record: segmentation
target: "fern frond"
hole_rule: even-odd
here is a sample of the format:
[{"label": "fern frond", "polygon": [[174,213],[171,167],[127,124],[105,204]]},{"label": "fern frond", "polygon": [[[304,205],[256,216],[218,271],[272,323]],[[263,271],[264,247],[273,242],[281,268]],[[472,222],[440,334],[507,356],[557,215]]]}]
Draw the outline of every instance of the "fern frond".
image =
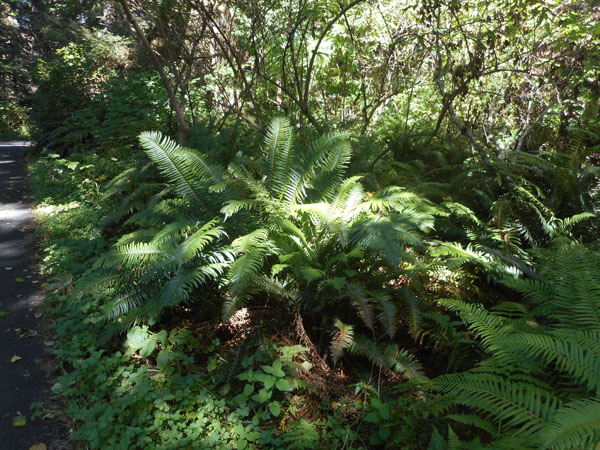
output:
[{"label": "fern frond", "polygon": [[421,365],[408,351],[401,349],[396,344],[389,344],[382,349],[373,341],[364,337],[360,336],[355,338],[354,342],[350,345],[349,350],[356,354],[364,356],[380,367],[391,370],[404,376],[409,379],[424,376]]},{"label": "fern frond", "polygon": [[[202,182],[202,174],[207,172],[205,159],[192,150],[181,147],[168,137],[164,137],[158,132],[145,132],[140,135],[140,142],[148,155],[156,164],[165,177],[174,183],[179,193],[194,205],[204,210],[211,216],[215,216],[213,210],[207,205],[207,184]],[[211,179],[213,174],[209,172]]]},{"label": "fern frond", "polygon": [[132,290],[111,300],[111,301],[103,306],[103,310],[106,318],[109,320],[114,320],[129,313],[142,305],[146,304],[150,296],[147,292],[136,290]]},{"label": "fern frond", "polygon": [[573,448],[597,448],[600,443],[600,399],[582,399],[570,402],[557,410],[553,415],[550,421],[541,434],[544,439],[542,448],[552,448],[556,449]]},{"label": "fern frond", "polygon": [[134,243],[148,243],[152,241],[160,230],[152,228],[148,228],[144,229],[141,229],[121,236],[115,244],[118,247]]},{"label": "fern frond", "polygon": [[396,305],[391,300],[391,295],[381,291],[370,291],[370,294],[380,311],[377,315],[378,320],[383,327],[385,331],[391,339],[394,337],[396,331],[397,313]]},{"label": "fern frond", "polygon": [[197,231],[190,236],[182,243],[178,247],[173,254],[174,259],[181,265],[191,260],[209,244],[214,241],[226,235],[225,230],[220,226],[218,226],[218,220],[215,219],[205,224]]},{"label": "fern frond", "polygon": [[265,156],[268,162],[267,187],[273,198],[280,200],[283,196],[284,190],[288,184],[289,173],[294,154],[292,142],[292,128],[289,119],[282,117],[277,117],[272,119],[266,131],[266,135],[264,141],[264,150]]},{"label": "fern frond", "polygon": [[[232,298],[234,299],[242,294],[244,290],[260,272],[263,266],[264,259],[275,251],[275,248],[268,237],[268,231],[265,229],[258,229],[248,234],[233,240],[232,247],[236,254],[241,255],[235,260],[230,269],[228,275]],[[232,313],[229,310],[228,314]]]},{"label": "fern frond", "polygon": [[431,386],[442,393],[456,397],[456,402],[475,409],[487,415],[489,419],[505,429],[517,428],[519,433],[523,435],[533,435],[540,432],[546,425],[547,421],[562,404],[553,393],[529,383],[519,383],[507,381],[504,377],[490,374],[476,373],[458,373],[454,374],[443,375],[433,380]]},{"label": "fern frond", "polygon": [[[598,350],[598,341],[595,349],[580,344],[577,339],[571,339],[570,335],[563,332],[555,336],[551,334],[536,334],[519,332],[508,335],[499,340],[502,346],[513,349],[514,353],[527,357],[541,359],[546,366],[553,365],[560,371],[570,375],[574,379],[586,385],[588,389],[593,390],[600,394],[600,354]],[[575,329],[570,331],[575,334]]]},{"label": "fern frond", "polygon": [[352,325],[345,324],[336,318],[334,324],[338,330],[335,334],[331,342],[330,347],[330,351],[335,367],[339,359],[342,355],[344,350],[348,348],[352,344],[354,337],[354,330]]},{"label": "fern frond", "polygon": [[134,267],[146,266],[158,260],[162,256],[166,255],[167,251],[159,246],[149,243],[132,243],[115,248],[107,253],[97,261],[96,266],[100,268],[105,267],[115,267],[119,266]]},{"label": "fern frond", "polygon": [[402,243],[417,247],[422,246],[422,241],[418,234],[408,226],[399,218],[395,217],[390,218],[386,217],[376,216],[375,217],[357,221],[353,223],[350,232],[350,242],[355,245],[381,253],[387,260],[390,265],[394,266],[399,264],[405,251],[401,244]]},{"label": "fern frond", "polygon": [[332,195],[331,199],[328,203],[333,211],[338,211],[337,216],[343,216],[346,220],[360,212],[356,209],[365,196],[364,190],[359,181],[363,177],[357,176],[344,179]]},{"label": "fern frond", "polygon": [[476,333],[478,338],[482,340],[483,345],[488,348],[496,342],[501,335],[501,330],[505,323],[505,319],[499,317],[490,313],[481,306],[469,304],[457,300],[443,299],[438,302],[452,311],[456,311],[464,322]]},{"label": "fern frond", "polygon": [[226,205],[222,207],[220,211],[224,216],[224,221],[228,219],[237,213],[242,210],[251,210],[262,202],[255,200],[229,200]]},{"label": "fern frond", "polygon": [[346,140],[346,134],[338,132],[331,132],[323,135],[312,142],[307,151],[301,159],[299,174],[295,185],[293,185],[289,195],[293,203],[301,203],[306,197],[308,189],[318,183],[318,177],[329,177],[329,186],[334,185],[339,179],[340,174],[344,172],[350,160],[351,154],[351,148],[349,144]]},{"label": "fern frond", "polygon": [[410,328],[411,335],[414,337],[417,336],[420,327],[421,317],[421,309],[419,300],[415,297],[405,288],[401,288],[399,291],[399,298],[406,306],[408,310],[408,321]]},{"label": "fern frond", "polygon": [[360,286],[349,282],[345,294],[350,299],[352,304],[357,310],[362,320],[368,328],[373,329],[374,325],[372,300],[368,292]]},{"label": "fern frond", "polygon": [[158,300],[149,303],[153,314],[157,315],[166,307],[173,307],[185,302],[189,299],[190,291],[202,284],[204,284],[209,280],[213,280],[222,275],[228,266],[226,263],[214,263],[196,267],[182,269],[173,276],[168,281],[161,290]]}]

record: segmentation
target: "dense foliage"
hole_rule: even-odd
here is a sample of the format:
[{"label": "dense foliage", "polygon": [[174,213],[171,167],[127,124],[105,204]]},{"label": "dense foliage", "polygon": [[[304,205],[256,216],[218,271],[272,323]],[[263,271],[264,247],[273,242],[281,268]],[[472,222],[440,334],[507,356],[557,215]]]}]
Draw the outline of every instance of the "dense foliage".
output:
[{"label": "dense foliage", "polygon": [[59,343],[55,349],[64,373],[54,390],[65,396],[77,428],[73,436],[93,448],[596,448],[600,440],[600,258],[599,254],[600,172],[600,11],[594,2],[530,1],[268,1],[127,0],[92,2],[37,1],[9,1],[10,18],[0,23],[0,40],[20,43],[28,52],[2,57],[2,77],[12,80],[0,93],[0,133],[31,125],[38,149],[31,168],[45,253],[49,301]]}]

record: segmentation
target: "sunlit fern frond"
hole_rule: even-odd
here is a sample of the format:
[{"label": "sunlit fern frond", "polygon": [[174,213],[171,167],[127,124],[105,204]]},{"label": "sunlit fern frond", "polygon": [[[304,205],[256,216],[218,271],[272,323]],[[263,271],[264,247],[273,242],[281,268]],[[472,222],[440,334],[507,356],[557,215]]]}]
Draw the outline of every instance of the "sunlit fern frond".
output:
[{"label": "sunlit fern frond", "polygon": [[294,156],[292,128],[289,119],[282,117],[277,117],[272,119],[266,131],[263,148],[263,152],[268,164],[267,182],[267,188],[274,199],[281,200],[289,183],[289,174]]},{"label": "sunlit fern frond", "polygon": [[[269,239],[269,234],[267,229],[257,229],[250,233],[235,239],[232,243],[233,250],[237,256],[228,273],[228,277],[231,294],[233,299],[242,295],[246,287],[252,283],[263,267],[264,259],[275,251],[273,244]],[[224,317],[234,312],[231,308],[227,308]]]},{"label": "sunlit fern frond", "polygon": [[140,141],[150,159],[155,162],[161,172],[169,181],[173,183],[181,196],[185,198],[195,207],[200,208],[213,218],[217,211],[211,201],[215,195],[208,196],[208,188],[212,185],[222,183],[225,172],[223,168],[211,161],[205,156],[194,150],[182,147],[169,138],[163,136],[158,132],[145,132],[140,135]]},{"label": "sunlit fern frond", "polygon": [[338,132],[332,132],[323,135],[312,142],[307,150],[301,157],[298,171],[299,177],[295,180],[295,184],[291,185],[289,194],[287,196],[291,199],[293,203],[302,203],[306,198],[308,191],[311,187],[318,186],[321,192],[325,191],[340,182],[342,176],[346,169],[351,157],[351,147],[347,140],[346,134]]},{"label": "sunlit fern frond", "polygon": [[226,234],[222,226],[218,226],[218,219],[214,219],[208,222],[195,232],[188,237],[178,246],[173,255],[178,264],[185,264],[205,249],[207,245],[227,235]]},{"label": "sunlit fern frond", "polygon": [[350,232],[350,242],[354,245],[382,254],[391,266],[399,264],[406,252],[403,244],[415,247],[422,247],[422,240],[418,233],[407,223],[402,218],[394,217],[388,217],[374,216],[374,217],[356,221],[352,225]]},{"label": "sunlit fern frond", "polygon": [[352,325],[345,324],[336,318],[334,324],[337,329],[334,335],[330,345],[330,352],[333,360],[334,366],[336,365],[343,353],[345,349],[349,348],[353,342],[354,336],[354,330]]}]

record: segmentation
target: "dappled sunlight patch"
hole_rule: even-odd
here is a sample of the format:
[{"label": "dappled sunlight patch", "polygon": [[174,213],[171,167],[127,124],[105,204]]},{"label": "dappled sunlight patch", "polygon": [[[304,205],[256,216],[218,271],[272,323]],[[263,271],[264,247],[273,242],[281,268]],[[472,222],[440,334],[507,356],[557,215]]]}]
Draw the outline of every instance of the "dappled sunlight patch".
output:
[{"label": "dappled sunlight patch", "polygon": [[45,204],[35,207],[34,213],[46,216],[51,216],[57,214],[66,212],[74,209],[78,209],[80,206],[79,202],[74,201],[66,204],[59,204],[55,205],[53,204]]}]

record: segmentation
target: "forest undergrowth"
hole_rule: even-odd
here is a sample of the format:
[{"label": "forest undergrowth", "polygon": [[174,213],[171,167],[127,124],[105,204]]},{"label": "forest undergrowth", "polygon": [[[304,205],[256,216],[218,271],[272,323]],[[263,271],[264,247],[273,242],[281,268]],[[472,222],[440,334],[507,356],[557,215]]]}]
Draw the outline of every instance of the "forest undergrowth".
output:
[{"label": "forest undergrowth", "polygon": [[266,0],[218,2],[193,0],[68,2],[14,1],[1,5],[0,42],[23,51],[4,53],[0,96],[0,134],[32,136],[29,165],[47,292],[47,309],[57,336],[54,351],[62,374],[52,390],[64,400],[74,425],[72,438],[84,448],[447,449],[595,449],[600,443],[600,11],[594,1],[444,1],[362,0],[281,2]]},{"label": "forest undergrowth", "polygon": [[[65,373],[52,390],[67,397],[70,416],[81,425],[72,436],[95,448],[243,448],[250,446],[273,448],[437,448],[492,445],[523,448],[582,446],[595,443],[600,402],[598,398],[600,278],[598,252],[579,243],[593,214],[586,211],[563,219],[555,217],[532,193],[516,185],[512,193],[521,203],[520,216],[506,216],[501,227],[481,221],[469,207],[449,200],[438,204],[397,185],[366,192],[359,176],[345,176],[350,149],[344,134],[332,133],[316,139],[304,149],[296,149],[287,119],[273,119],[255,163],[246,158],[225,168],[205,154],[179,145],[155,132],[139,137],[151,164],[120,172],[117,158],[97,159],[75,154],[66,159],[54,153],[32,161],[30,168],[48,275],[49,306],[59,342],[54,351]],[[525,251],[511,231],[520,227],[547,244]],[[452,241],[461,226],[465,243]]]}]

